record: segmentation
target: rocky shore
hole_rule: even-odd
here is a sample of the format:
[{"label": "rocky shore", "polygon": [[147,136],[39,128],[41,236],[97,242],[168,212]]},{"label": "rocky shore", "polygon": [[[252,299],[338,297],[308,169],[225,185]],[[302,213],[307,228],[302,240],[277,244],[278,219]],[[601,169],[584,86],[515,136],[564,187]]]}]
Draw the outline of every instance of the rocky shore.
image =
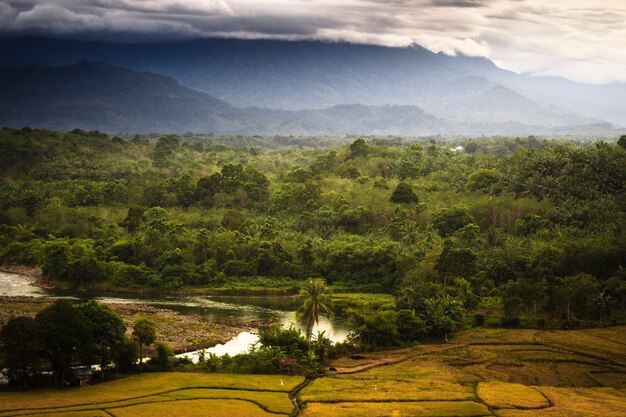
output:
[{"label": "rocky shore", "polygon": [[[157,340],[166,343],[177,353],[192,351],[213,346],[220,343],[224,343],[236,336],[240,332],[253,330],[271,325],[271,322],[256,320],[244,322],[230,321],[225,324],[219,324],[211,321],[199,315],[187,315],[175,311],[139,304],[105,303],[122,317],[127,326],[127,332],[130,337],[132,333],[132,327],[137,320],[146,318],[154,322],[157,328]],[[0,297],[0,325],[4,323],[12,316],[33,316],[53,302],[53,298],[39,297]],[[149,348],[148,355],[153,352]]]}]

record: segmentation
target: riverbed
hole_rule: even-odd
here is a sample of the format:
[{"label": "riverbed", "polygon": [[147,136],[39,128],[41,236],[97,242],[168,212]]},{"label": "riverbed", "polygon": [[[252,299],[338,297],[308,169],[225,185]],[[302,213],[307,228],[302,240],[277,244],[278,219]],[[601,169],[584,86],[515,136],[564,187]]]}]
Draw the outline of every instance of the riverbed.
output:
[{"label": "riverbed", "polygon": [[[35,278],[25,275],[4,272],[0,272],[0,296],[16,297],[59,298],[66,298],[84,301],[92,299],[107,304],[127,304],[146,305],[177,312],[186,315],[197,315],[208,321],[218,324],[230,325],[234,323],[263,322],[271,321],[286,326],[292,325],[304,331],[304,327],[296,320],[296,311],[300,302],[297,297],[285,296],[280,297],[270,296],[176,296],[139,294],[40,288],[33,285]],[[227,354],[232,355],[247,351],[251,344],[257,342],[258,338],[255,331],[245,330],[238,333],[225,343],[209,348],[204,352],[219,355]],[[334,341],[343,341],[347,337],[348,330],[343,309],[338,305],[333,318],[320,317],[320,322],[313,330],[314,334],[322,330]],[[178,355],[197,360],[198,352],[189,352]]]}]

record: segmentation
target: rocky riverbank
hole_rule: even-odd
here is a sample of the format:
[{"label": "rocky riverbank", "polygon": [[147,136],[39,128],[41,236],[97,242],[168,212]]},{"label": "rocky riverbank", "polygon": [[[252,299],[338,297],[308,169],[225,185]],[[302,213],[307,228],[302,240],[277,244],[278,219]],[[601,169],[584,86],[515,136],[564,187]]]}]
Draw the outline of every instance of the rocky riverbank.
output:
[{"label": "rocky riverbank", "polygon": [[[233,320],[226,324],[219,324],[199,315],[186,315],[175,311],[139,304],[105,303],[122,317],[127,326],[127,334],[131,336],[133,324],[139,319],[146,318],[154,322],[157,328],[157,340],[167,343],[176,353],[186,352],[209,347],[226,342],[241,332],[256,329],[272,324],[267,321],[254,320],[245,322],[238,322]],[[0,324],[4,323],[12,316],[33,316],[53,302],[53,298],[39,297],[0,297]],[[151,351],[147,350],[149,356]]]},{"label": "rocky riverbank", "polygon": [[5,272],[31,276],[37,278],[43,277],[43,272],[41,268],[37,266],[17,265],[0,265],[0,271]]}]

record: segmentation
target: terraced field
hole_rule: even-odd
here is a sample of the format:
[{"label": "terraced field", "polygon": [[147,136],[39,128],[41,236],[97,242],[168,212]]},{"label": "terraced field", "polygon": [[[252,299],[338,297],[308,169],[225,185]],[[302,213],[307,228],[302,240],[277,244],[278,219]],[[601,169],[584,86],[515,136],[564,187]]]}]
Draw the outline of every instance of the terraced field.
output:
[{"label": "terraced field", "polygon": [[0,393],[0,416],[59,417],[112,417],[140,416],[153,417],[166,416],[189,417],[209,416],[222,417],[261,417],[292,414],[295,408],[290,394],[304,382],[304,377],[288,376],[181,373],[156,373],[139,375],[80,389],[50,390],[31,392],[14,392]]},{"label": "terraced field", "polygon": [[280,376],[185,373],[144,374],[86,388],[0,393],[0,417],[18,416],[57,417],[158,417],[162,416],[191,417],[209,416],[218,417],[297,415],[304,417],[350,416],[359,417],[399,416],[434,417],[626,417],[626,327],[576,331],[490,330],[475,330],[458,335],[447,344],[422,345],[413,348],[341,358],[332,364],[326,377],[307,382],[301,377]]},{"label": "terraced field", "polygon": [[328,376],[311,382],[299,392],[298,399],[303,406],[302,417],[350,416],[361,417],[385,416],[464,417],[483,416],[518,417],[626,417],[626,327],[575,331],[548,331],[489,329],[471,331],[459,335],[448,344],[420,346],[393,352],[362,355],[351,358],[342,358],[334,363]]}]

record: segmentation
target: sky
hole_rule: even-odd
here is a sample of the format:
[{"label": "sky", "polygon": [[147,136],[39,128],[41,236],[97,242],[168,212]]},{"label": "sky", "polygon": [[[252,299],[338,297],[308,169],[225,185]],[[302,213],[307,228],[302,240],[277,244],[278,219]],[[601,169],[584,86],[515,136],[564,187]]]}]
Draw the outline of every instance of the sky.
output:
[{"label": "sky", "polygon": [[0,0],[0,38],[28,35],[42,35],[76,39],[128,42],[169,41],[209,37],[262,38],[293,40],[311,39],[330,41],[343,41],[399,47],[418,44],[435,52],[487,57],[501,67],[518,72],[566,77],[577,81],[593,83],[626,82],[626,0],[296,0]]}]

